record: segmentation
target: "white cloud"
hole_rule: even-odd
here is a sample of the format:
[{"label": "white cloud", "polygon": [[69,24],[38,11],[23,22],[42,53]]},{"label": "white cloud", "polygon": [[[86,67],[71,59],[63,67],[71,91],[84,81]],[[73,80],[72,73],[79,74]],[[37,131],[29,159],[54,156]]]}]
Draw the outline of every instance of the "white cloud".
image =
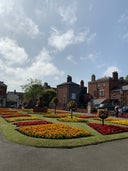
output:
[{"label": "white cloud", "polygon": [[127,23],[128,21],[128,11],[126,11],[121,15],[120,16],[118,20],[119,23]]},{"label": "white cloud", "polygon": [[112,76],[112,72],[117,71],[119,74],[120,70],[115,66],[110,66],[110,68],[109,66],[103,74],[103,76]]},{"label": "white cloud", "polygon": [[34,74],[36,78],[36,76],[41,77],[51,76],[58,75],[63,75],[63,71],[58,70],[54,65],[52,62],[52,58],[49,53],[46,49],[43,49],[38,56],[35,57],[35,59],[32,64],[28,69],[28,73],[30,74],[31,72],[33,76]]},{"label": "white cloud", "polygon": [[[58,69],[53,63],[53,59],[49,52],[44,48],[40,51],[39,55],[35,56],[33,60],[28,57],[28,55],[24,49],[25,48],[20,47],[17,42],[8,38],[4,38],[0,39],[0,76],[1,80],[5,80],[8,85],[10,90],[12,87],[19,88],[22,84],[26,84],[25,83],[28,78],[31,78],[36,79],[34,78],[41,79],[41,80],[50,77],[53,79],[55,78],[53,77],[62,77],[64,74],[64,72]],[[6,74],[6,78],[5,76]]]},{"label": "white cloud", "polygon": [[76,13],[76,4],[71,5],[73,6],[63,7],[59,7],[59,13],[62,18],[62,22],[63,21],[67,24],[73,25],[77,20]]},{"label": "white cloud", "polygon": [[67,60],[74,64],[76,64],[76,62],[74,58],[74,56],[70,55],[66,57]]},{"label": "white cloud", "polygon": [[68,30],[65,32],[60,32],[56,29],[54,29],[56,28],[52,29],[52,31],[51,35],[48,40],[48,44],[53,47],[60,51],[64,50],[68,45],[78,44],[84,42],[86,37],[87,36],[88,36],[87,38],[87,42],[89,38],[90,37],[87,29],[87,32],[79,32],[75,33],[73,29]]},{"label": "white cloud", "polygon": [[80,60],[88,60],[92,62],[94,62],[97,58],[97,54],[89,53],[91,54],[87,54],[89,55],[85,57],[84,56],[80,56]]},{"label": "white cloud", "polygon": [[6,0],[1,0],[0,3],[0,15],[3,15],[4,13],[8,14],[8,13],[12,12],[14,5],[14,1],[10,0],[7,1],[9,2],[4,1]]},{"label": "white cloud", "polygon": [[91,33],[93,34],[89,34],[86,41],[89,45],[95,38],[96,36],[96,33]]},{"label": "white cloud", "polygon": [[99,69],[105,67],[105,64],[98,64],[96,67]]},{"label": "white cloud", "polygon": [[16,41],[14,40],[12,40],[7,37],[5,38],[1,38],[0,41],[0,51],[1,57],[3,60],[8,66],[21,65],[25,62],[27,62],[28,58],[28,56],[25,51],[23,47],[19,47]]},{"label": "white cloud", "polygon": [[[14,35],[19,34],[17,35],[22,35],[24,34],[32,38],[34,38],[39,35],[40,32],[39,29],[38,25],[29,17],[25,15],[24,11],[20,5],[16,0],[9,0],[9,2],[5,1],[6,2],[1,1],[0,4],[0,22],[1,28],[0,26],[0,31],[5,33],[6,31],[6,36],[8,35],[13,36],[11,35],[13,33]],[[10,32],[11,34],[9,34]]]},{"label": "white cloud", "polygon": [[127,40],[128,40],[128,11],[125,11],[119,18],[118,22],[120,25],[122,30],[123,27],[122,35],[122,39]]},{"label": "white cloud", "polygon": [[94,3],[92,1],[89,5],[89,11],[91,12],[94,8]]}]

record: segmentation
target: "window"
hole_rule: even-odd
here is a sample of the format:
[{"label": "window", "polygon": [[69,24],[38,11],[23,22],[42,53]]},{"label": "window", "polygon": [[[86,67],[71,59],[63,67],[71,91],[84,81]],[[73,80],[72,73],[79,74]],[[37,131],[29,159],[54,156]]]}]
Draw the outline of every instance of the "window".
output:
[{"label": "window", "polygon": [[104,90],[105,89],[100,89],[99,93],[100,91],[100,97],[103,97],[105,95]]},{"label": "window", "polygon": [[72,99],[76,99],[76,93],[72,93],[71,98]]}]

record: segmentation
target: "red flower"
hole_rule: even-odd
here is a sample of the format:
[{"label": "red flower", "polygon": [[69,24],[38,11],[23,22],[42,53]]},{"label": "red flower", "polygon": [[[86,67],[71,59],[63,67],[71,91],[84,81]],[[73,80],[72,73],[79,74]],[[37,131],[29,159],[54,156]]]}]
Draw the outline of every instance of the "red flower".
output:
[{"label": "red flower", "polygon": [[86,123],[91,127],[98,131],[99,132],[104,135],[118,133],[124,132],[128,132],[128,127],[121,126],[109,125],[104,125],[97,123],[88,123],[90,122]]}]

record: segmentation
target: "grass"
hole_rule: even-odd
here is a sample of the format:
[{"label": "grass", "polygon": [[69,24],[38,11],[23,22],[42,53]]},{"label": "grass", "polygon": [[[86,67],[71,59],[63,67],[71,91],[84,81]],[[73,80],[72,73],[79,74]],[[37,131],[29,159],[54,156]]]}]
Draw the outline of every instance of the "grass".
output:
[{"label": "grass", "polygon": [[[109,135],[102,135],[92,128],[87,125],[86,123],[66,122],[62,122],[57,120],[57,118],[47,118],[42,115],[38,114],[33,114],[33,116],[36,116],[42,119],[55,123],[61,123],[65,124],[86,130],[92,133],[92,136],[79,138],[69,139],[58,139],[60,140],[54,139],[47,139],[30,137],[22,134],[20,132],[16,131],[16,125],[14,125],[11,123],[9,123],[6,121],[1,117],[0,118],[0,131],[3,136],[8,140],[19,144],[24,144],[24,145],[40,147],[44,147],[67,148],[71,148],[76,147],[89,145],[96,144],[104,142],[116,140],[121,139],[128,138],[128,132],[122,133],[113,134]],[[90,118],[89,121],[93,122],[94,120]],[[96,121],[99,122],[101,121]]]}]

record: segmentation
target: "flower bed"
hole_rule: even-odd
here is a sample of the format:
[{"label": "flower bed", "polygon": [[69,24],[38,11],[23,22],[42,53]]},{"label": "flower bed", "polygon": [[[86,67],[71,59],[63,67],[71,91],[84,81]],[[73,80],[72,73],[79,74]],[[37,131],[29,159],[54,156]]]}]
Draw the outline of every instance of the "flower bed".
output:
[{"label": "flower bed", "polygon": [[3,119],[4,118],[17,117],[21,117],[21,116],[25,117],[28,116],[32,116],[28,114],[12,114],[14,115],[8,114],[2,115]]},{"label": "flower bed", "polygon": [[[105,121],[118,121],[118,119],[110,117],[108,118],[106,118]],[[101,122],[102,119],[98,117],[95,117],[94,120],[100,120]]]},{"label": "flower bed", "polygon": [[72,118],[66,117],[62,117],[64,118],[59,118],[56,120],[67,122],[87,122],[87,120],[82,118],[78,118],[76,117]]},{"label": "flower bed", "polygon": [[111,125],[104,125],[97,123],[88,123],[90,122],[86,123],[91,127],[98,131],[100,133],[104,135],[111,134],[119,133],[124,132],[128,132],[128,127],[119,126]]},{"label": "flower bed", "polygon": [[65,113],[64,114],[58,113],[60,114],[56,113],[58,114],[45,114],[44,117],[55,118],[60,118],[69,116],[69,114]]},{"label": "flower bed", "polygon": [[21,121],[30,120],[41,120],[37,117],[32,116],[30,117],[17,117],[9,118],[5,118],[6,121],[11,122]]},{"label": "flower bed", "polygon": [[10,115],[21,114],[17,111],[5,111],[7,112],[3,111],[5,112],[0,112],[0,115]]},{"label": "flower bed", "polygon": [[87,119],[92,118],[96,118],[96,116],[85,115],[83,116],[78,117],[81,118],[86,118]]},{"label": "flower bed", "polygon": [[57,139],[63,139],[74,138],[90,136],[91,134],[90,132],[80,129],[62,124],[43,124],[41,125],[25,126],[20,126],[17,130],[26,135],[38,138]]},{"label": "flower bed", "polygon": [[118,117],[124,118],[128,118],[128,114],[124,113],[126,114],[119,114]]},{"label": "flower bed", "polygon": [[43,120],[39,120],[35,121],[36,120],[32,121],[25,121],[21,122],[23,121],[19,122],[18,122],[13,123],[17,126],[22,126],[33,125],[46,124],[52,124],[52,122],[47,121]]},{"label": "flower bed", "polygon": [[114,121],[110,121],[113,123],[125,125],[128,125],[128,120],[112,120]]}]

